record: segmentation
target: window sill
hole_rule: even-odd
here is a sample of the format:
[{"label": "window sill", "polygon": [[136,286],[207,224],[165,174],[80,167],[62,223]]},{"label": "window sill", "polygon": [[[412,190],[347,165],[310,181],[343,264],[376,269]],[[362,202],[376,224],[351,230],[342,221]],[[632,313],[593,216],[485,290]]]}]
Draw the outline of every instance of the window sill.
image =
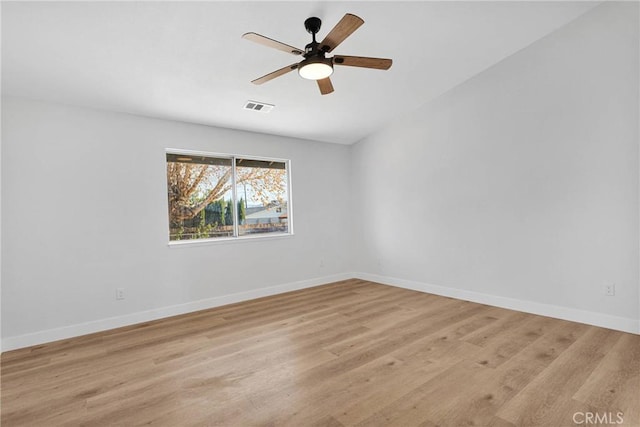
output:
[{"label": "window sill", "polygon": [[228,237],[205,239],[179,240],[169,241],[167,245],[171,248],[179,248],[206,245],[226,244],[231,243],[254,241],[260,241],[286,238],[294,236],[294,233],[274,233],[267,235],[246,235],[238,237]]}]

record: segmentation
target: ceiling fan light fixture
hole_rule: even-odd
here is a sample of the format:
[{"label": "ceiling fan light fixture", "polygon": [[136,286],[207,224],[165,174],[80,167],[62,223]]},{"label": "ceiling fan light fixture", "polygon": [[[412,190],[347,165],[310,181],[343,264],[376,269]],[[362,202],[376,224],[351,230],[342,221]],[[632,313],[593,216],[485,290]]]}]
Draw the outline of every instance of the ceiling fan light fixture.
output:
[{"label": "ceiling fan light fixture", "polygon": [[333,64],[331,59],[316,57],[312,57],[301,62],[298,71],[299,75],[304,78],[310,80],[321,80],[330,76],[333,72]]}]

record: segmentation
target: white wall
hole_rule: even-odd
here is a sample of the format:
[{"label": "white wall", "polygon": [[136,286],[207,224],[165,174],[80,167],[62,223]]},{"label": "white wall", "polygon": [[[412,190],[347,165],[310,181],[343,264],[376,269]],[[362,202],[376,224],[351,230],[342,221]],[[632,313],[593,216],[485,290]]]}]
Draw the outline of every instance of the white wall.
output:
[{"label": "white wall", "polygon": [[[8,349],[265,294],[322,283],[344,276],[351,266],[348,216],[340,214],[348,203],[349,147],[180,123],[7,98],[2,103],[2,295],[2,336]],[[243,241],[176,248],[168,246],[165,147],[292,159],[295,236],[276,239]],[[126,300],[115,301],[115,288],[125,287]]]},{"label": "white wall", "polygon": [[[3,349],[2,340],[2,244],[1,246],[2,239],[1,232],[2,227],[0,226],[0,355]],[[2,224],[2,174],[2,138],[0,135],[0,225]],[[2,117],[2,108],[0,102],[0,117]],[[0,21],[1,19],[1,7],[0,9]],[[1,63],[0,68],[1,70]]]},{"label": "white wall", "polygon": [[[409,287],[600,324],[638,332],[639,273],[638,134],[638,3],[610,3],[604,4],[475,77],[445,95],[355,145],[352,153],[354,202],[359,209],[356,215],[357,269],[363,276]],[[602,287],[608,281],[616,284],[616,297],[604,297]]]}]

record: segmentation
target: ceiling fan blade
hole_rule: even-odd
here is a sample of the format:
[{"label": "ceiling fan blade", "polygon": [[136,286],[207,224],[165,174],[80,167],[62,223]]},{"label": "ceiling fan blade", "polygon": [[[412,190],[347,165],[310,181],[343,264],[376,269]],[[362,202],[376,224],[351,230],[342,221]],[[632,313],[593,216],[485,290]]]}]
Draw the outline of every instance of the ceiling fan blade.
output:
[{"label": "ceiling fan blade", "polygon": [[334,90],[332,83],[329,77],[317,81],[321,94],[324,95],[332,93]]},{"label": "ceiling fan blade", "polygon": [[283,75],[293,70],[297,69],[299,64],[295,63],[265,75],[259,78],[252,81],[253,84],[259,85],[271,80],[275,78]]},{"label": "ceiling fan blade", "polygon": [[337,55],[333,57],[333,64],[338,65],[360,67],[376,69],[387,70],[391,67],[392,63],[391,59],[350,56]]},{"label": "ceiling fan blade", "polygon": [[242,38],[273,48],[296,55],[301,55],[304,51],[295,47],[280,42],[253,32],[242,34]]},{"label": "ceiling fan blade", "polygon": [[334,49],[363,24],[365,23],[361,18],[355,15],[347,13],[326,36],[320,44],[320,49],[326,52],[330,52]]}]

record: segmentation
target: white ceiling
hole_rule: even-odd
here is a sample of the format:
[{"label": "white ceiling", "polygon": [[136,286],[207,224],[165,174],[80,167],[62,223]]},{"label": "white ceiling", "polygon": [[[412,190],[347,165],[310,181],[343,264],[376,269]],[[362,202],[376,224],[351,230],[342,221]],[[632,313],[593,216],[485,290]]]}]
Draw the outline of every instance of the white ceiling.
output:
[{"label": "white ceiling", "polygon": [[[411,111],[581,15],[598,3],[594,2],[309,2],[6,2],[2,2],[2,93],[6,95],[32,98],[161,118],[337,143],[353,143],[404,113]],[[302,59],[240,38],[243,33],[252,31],[301,48],[311,40],[302,23],[311,15],[323,19],[319,40],[348,12],[360,16],[366,23],[332,53],[339,54],[393,58],[394,62],[389,72],[337,66],[332,79],[336,92],[322,97],[315,82],[303,80],[295,71],[257,87],[249,81]],[[264,114],[242,109],[246,100],[255,100],[277,105],[271,113]]]}]

